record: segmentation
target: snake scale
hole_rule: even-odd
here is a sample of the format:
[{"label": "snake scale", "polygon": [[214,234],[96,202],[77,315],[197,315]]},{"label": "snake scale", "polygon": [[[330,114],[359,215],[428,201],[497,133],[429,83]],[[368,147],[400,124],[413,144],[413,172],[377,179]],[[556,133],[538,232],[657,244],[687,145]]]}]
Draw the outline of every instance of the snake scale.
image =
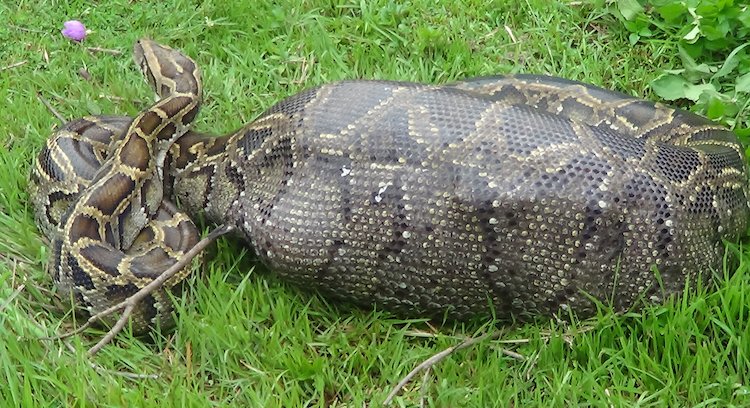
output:
[{"label": "snake scale", "polygon": [[[144,39],[135,46],[136,60],[161,99],[134,119],[120,116],[85,117],[66,124],[48,140],[32,171],[31,194],[38,223],[52,241],[51,273],[63,293],[71,293],[81,306],[93,314],[129,295],[153,279],[196,242],[199,234],[189,218],[201,216],[214,223],[234,225],[268,268],[301,287],[315,289],[332,298],[363,305],[377,305],[400,316],[463,319],[489,316],[521,318],[571,311],[585,317],[596,311],[595,299],[612,304],[617,311],[634,306],[639,300],[658,301],[702,280],[722,266],[723,240],[735,241],[746,231],[748,216],[748,179],[743,150],[732,132],[696,115],[586,84],[552,77],[529,75],[478,78],[440,85],[385,81],[343,81],[312,88],[278,102],[251,123],[226,136],[213,137],[188,130],[201,101],[201,79],[194,62],[180,52]],[[145,301],[134,318],[136,327],[168,322],[171,307],[165,293],[179,288],[187,270]]]}]

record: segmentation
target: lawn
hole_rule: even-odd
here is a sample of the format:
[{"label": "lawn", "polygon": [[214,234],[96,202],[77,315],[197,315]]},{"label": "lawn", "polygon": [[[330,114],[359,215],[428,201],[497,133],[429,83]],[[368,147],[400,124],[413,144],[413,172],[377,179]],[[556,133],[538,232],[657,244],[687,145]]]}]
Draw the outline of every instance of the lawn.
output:
[{"label": "lawn", "polygon": [[[729,245],[725,270],[717,273],[716,285],[638,312],[617,315],[606,310],[587,321],[542,320],[524,325],[435,327],[423,321],[403,321],[384,313],[332,303],[281,281],[257,262],[252,250],[226,238],[217,243],[204,270],[194,277],[181,305],[176,330],[138,339],[125,332],[92,359],[84,354],[103,332],[97,328],[67,339],[49,339],[74,327],[75,320],[44,270],[50,253],[33,220],[27,194],[29,166],[48,135],[61,124],[42,101],[46,101],[67,120],[87,114],[136,114],[153,96],[131,61],[130,50],[136,38],[147,36],[180,49],[195,58],[203,70],[205,102],[195,128],[222,134],[243,125],[275,102],[304,88],[344,78],[379,78],[441,83],[465,77],[507,73],[544,73],[579,80],[658,101],[651,84],[667,70],[682,68],[676,35],[650,36],[619,18],[612,2],[494,1],[318,1],[168,0],[163,2],[24,0],[0,3],[0,101],[0,367],[7,379],[0,382],[0,406],[136,406],[141,407],[206,406],[375,406],[381,404],[395,385],[422,361],[473,336],[490,333],[494,337],[456,352],[412,380],[393,400],[394,406],[750,406],[750,254],[746,246]],[[80,45],[59,34],[64,20],[81,19],[91,31]],[[729,123],[742,123],[747,114],[740,110]]]}]

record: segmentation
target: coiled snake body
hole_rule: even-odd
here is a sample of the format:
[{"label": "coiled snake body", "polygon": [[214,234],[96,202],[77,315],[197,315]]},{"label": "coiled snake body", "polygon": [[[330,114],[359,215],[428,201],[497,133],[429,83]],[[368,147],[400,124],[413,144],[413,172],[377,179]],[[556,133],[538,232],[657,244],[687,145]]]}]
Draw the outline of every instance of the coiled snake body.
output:
[{"label": "coiled snake body", "polygon": [[[541,76],[478,78],[441,86],[385,81],[345,81],[310,89],[277,103],[252,123],[230,135],[214,139],[186,130],[200,103],[201,82],[193,61],[174,50],[142,40],[136,47],[136,58],[162,99],[133,120],[126,117],[88,117],[71,122],[49,139],[32,173],[32,195],[38,222],[53,240],[52,271],[57,283],[92,313],[118,301],[150,281],[195,243],[198,235],[188,218],[165,200],[162,185],[189,215],[203,214],[210,221],[235,225],[271,270],[300,285],[358,304],[377,304],[402,316],[465,318],[494,314],[500,317],[552,314],[566,308],[585,316],[595,310],[592,298],[612,303],[617,310],[632,306],[641,297],[656,302],[722,267],[723,240],[735,240],[746,230],[748,215],[748,178],[742,149],[733,133],[696,115],[577,82]],[[162,291],[146,301],[137,315],[138,326],[168,320],[169,302]],[[165,285],[164,292],[179,286],[184,272]]]}]

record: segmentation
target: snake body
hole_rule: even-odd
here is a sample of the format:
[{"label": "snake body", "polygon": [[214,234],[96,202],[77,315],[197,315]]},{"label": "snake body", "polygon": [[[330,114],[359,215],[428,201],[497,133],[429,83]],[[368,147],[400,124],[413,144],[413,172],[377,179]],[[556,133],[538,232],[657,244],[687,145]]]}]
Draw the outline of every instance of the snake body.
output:
[{"label": "snake body", "polygon": [[[205,216],[209,221],[234,225],[270,269],[292,282],[335,298],[363,305],[376,304],[401,316],[464,319],[487,316],[523,318],[569,310],[584,316],[596,311],[595,300],[611,303],[617,311],[631,307],[641,299],[658,301],[708,277],[722,266],[723,240],[736,241],[746,229],[749,212],[747,171],[742,148],[732,132],[697,115],[585,84],[551,77],[527,75],[471,79],[443,86],[385,81],[343,81],[303,91],[274,105],[251,123],[229,135],[215,138],[192,132],[177,140],[197,108],[201,84],[191,61],[178,52],[144,41],[148,65],[144,70],[156,87],[163,99],[133,120],[126,117],[88,117],[72,122],[55,134],[41,153],[32,180],[36,217],[44,230],[53,231],[53,275],[93,313],[114,302],[112,294],[128,294],[196,241],[186,218],[166,202],[163,214],[155,209],[164,199],[152,190],[161,180],[187,214]],[[149,157],[129,160],[157,162],[144,181],[113,184],[112,179],[136,180],[131,166],[116,163],[124,148],[153,139],[160,148],[136,148]],[[72,176],[74,164],[62,169],[49,163],[67,162],[84,156],[104,167],[94,174]],[[121,259],[106,266],[91,265],[88,244],[112,239],[101,259]],[[147,251],[160,252],[161,265],[142,275],[134,266]],[[141,312],[143,325],[161,318],[164,300],[156,298]],[[156,235],[181,236],[165,251]],[[71,153],[68,140],[79,140],[86,154]],[[130,241],[142,242],[141,251],[127,256]],[[158,112],[159,126],[148,125],[149,112]],[[176,99],[186,106],[169,110]]]}]

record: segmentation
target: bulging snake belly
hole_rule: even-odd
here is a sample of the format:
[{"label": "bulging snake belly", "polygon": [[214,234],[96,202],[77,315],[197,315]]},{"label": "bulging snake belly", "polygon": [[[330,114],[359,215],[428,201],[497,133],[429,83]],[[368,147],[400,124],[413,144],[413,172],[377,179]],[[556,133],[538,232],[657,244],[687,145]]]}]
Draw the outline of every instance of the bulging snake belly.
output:
[{"label": "bulging snake belly", "polygon": [[[87,117],[69,123],[49,139],[34,168],[31,191],[38,222],[53,241],[52,273],[57,283],[93,313],[144,286],[196,242],[198,235],[188,217],[167,201],[169,191],[184,213],[235,226],[271,270],[302,287],[316,289],[331,297],[363,305],[376,304],[401,316],[463,319],[486,316],[523,318],[569,310],[585,317],[595,311],[594,298],[624,310],[642,299],[658,301],[708,277],[722,266],[723,240],[735,241],[746,231],[748,216],[748,176],[742,148],[733,132],[693,114],[581,83],[552,77],[525,75],[481,78],[440,85],[379,81],[343,81],[310,89],[281,101],[241,129],[227,136],[211,137],[187,130],[200,100],[200,80],[193,63],[177,51],[143,40],[136,48],[146,74],[162,99],[137,117]],[[151,325],[171,309],[165,296],[157,294],[144,304],[137,319],[140,325]],[[178,287],[187,272],[170,281],[163,291]]]}]

